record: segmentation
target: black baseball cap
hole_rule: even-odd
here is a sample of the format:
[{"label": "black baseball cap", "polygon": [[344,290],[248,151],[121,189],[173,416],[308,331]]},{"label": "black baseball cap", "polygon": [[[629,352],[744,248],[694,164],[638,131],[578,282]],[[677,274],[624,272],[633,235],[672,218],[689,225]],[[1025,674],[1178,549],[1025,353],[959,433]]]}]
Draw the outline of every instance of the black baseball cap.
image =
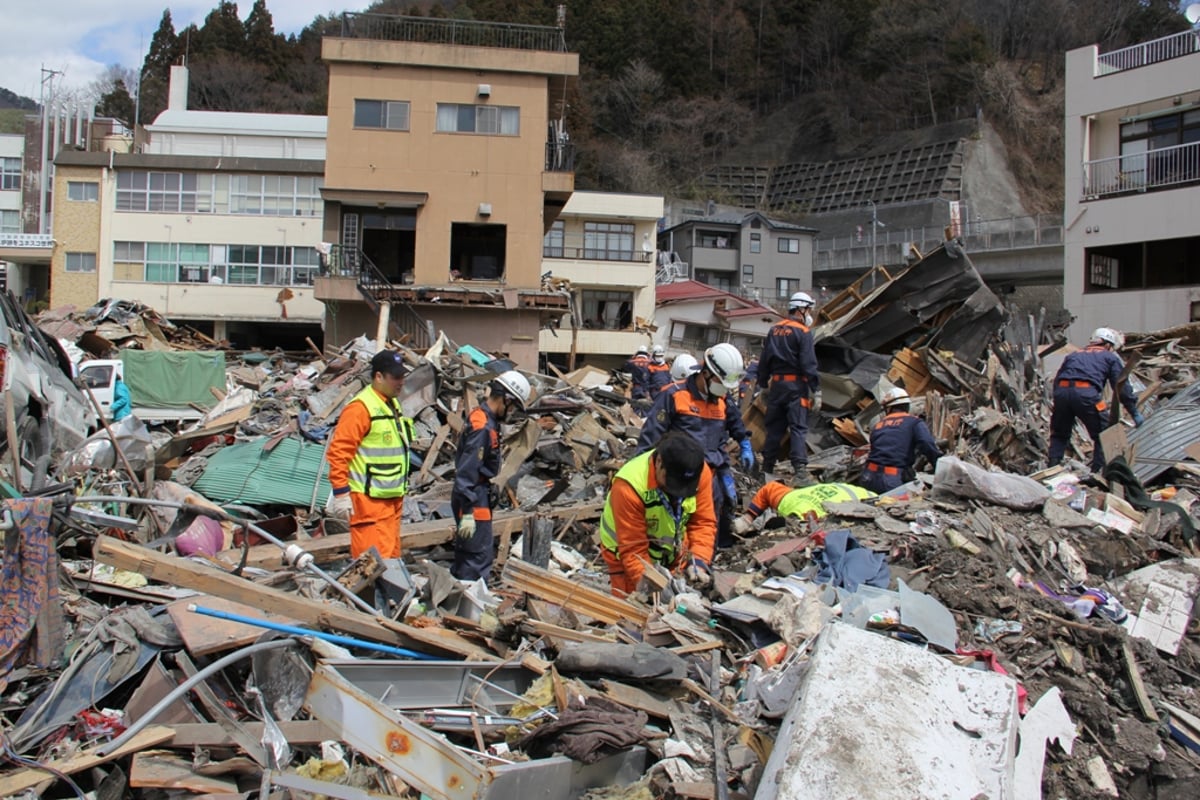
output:
[{"label": "black baseball cap", "polygon": [[702,446],[692,437],[684,434],[674,433],[663,438],[656,449],[667,476],[661,488],[669,496],[675,498],[686,498],[696,494],[704,464],[704,452]]},{"label": "black baseball cap", "polygon": [[408,370],[402,355],[397,351],[385,350],[377,353],[371,360],[371,374],[381,373],[393,377],[404,377]]}]

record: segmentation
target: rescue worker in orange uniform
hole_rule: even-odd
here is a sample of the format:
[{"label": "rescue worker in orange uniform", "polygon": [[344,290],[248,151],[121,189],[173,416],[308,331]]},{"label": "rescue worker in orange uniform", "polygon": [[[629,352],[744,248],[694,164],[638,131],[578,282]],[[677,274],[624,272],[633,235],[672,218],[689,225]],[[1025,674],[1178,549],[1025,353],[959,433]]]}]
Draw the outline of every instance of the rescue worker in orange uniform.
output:
[{"label": "rescue worker in orange uniform", "polygon": [[360,391],[342,411],[327,451],[331,492],[326,508],[327,515],[348,521],[351,535],[350,553],[353,559],[375,546],[382,558],[399,558],[401,554],[400,529],[404,496],[407,492],[413,427],[412,420],[404,416],[398,399],[407,371],[402,355],[394,351],[380,351],[371,360],[371,385]]},{"label": "rescue worker in orange uniform", "polygon": [[666,362],[665,349],[661,346],[655,346],[652,351],[652,357],[646,367],[647,373],[647,395],[649,399],[653,400],[661,390],[672,382],[671,365]]},{"label": "rescue worker in orange uniform", "polygon": [[662,438],[657,447],[631,459],[615,474],[600,524],[601,552],[608,568],[612,593],[619,597],[635,592],[645,568],[641,559],[682,574],[691,585],[705,586],[711,581],[709,570],[715,546],[716,520],[713,508],[711,469],[705,464],[703,447],[692,437],[680,432],[672,432]]}]

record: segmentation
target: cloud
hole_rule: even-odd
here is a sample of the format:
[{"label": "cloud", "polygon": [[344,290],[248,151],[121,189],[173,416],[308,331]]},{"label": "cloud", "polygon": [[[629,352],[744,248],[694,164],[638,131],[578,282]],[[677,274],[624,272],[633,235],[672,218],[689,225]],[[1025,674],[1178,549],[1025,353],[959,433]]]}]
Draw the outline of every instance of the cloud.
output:
[{"label": "cloud", "polygon": [[[82,89],[100,76],[108,65],[114,63],[133,69],[139,68],[165,8],[169,6],[176,31],[192,23],[202,26],[204,18],[217,6],[217,0],[125,0],[117,4],[104,0],[35,0],[5,15],[5,43],[0,52],[0,85],[18,94],[38,100],[40,93],[43,67],[63,73],[56,83],[64,91]],[[331,13],[332,0],[268,0],[276,31],[282,33],[297,33],[318,15]],[[252,8],[253,0],[239,0],[239,16],[244,20]],[[349,3],[350,8],[363,8],[367,3]]]}]

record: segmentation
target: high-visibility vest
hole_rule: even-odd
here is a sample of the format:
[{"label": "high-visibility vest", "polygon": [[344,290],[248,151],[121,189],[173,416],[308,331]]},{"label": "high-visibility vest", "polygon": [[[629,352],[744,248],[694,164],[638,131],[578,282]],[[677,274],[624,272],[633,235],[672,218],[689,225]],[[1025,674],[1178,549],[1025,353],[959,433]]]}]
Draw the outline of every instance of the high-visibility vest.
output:
[{"label": "high-visibility vest", "polygon": [[824,502],[840,502],[860,500],[875,496],[873,492],[854,485],[839,483],[828,483],[795,489],[783,497],[778,504],[777,513],[784,517],[792,516],[803,519],[809,512],[813,512],[819,517],[827,516],[824,507]]},{"label": "high-visibility vest", "polygon": [[370,415],[371,427],[359,444],[357,451],[349,464],[349,489],[371,497],[381,499],[402,497],[406,494],[410,460],[410,447],[413,436],[412,421],[404,416],[395,401],[386,401],[369,385],[353,399],[365,405]]},{"label": "high-visibility vest", "polygon": [[[649,474],[652,467],[653,449],[628,461],[616,474],[614,480],[623,480],[631,485],[643,501],[650,557],[657,563],[670,567],[675,562],[689,518],[695,513],[697,504],[695,494],[682,501],[680,518],[677,522],[667,505],[665,495],[659,488],[649,489]],[[600,525],[600,545],[619,556],[615,518],[610,505],[612,495],[606,502]]]}]

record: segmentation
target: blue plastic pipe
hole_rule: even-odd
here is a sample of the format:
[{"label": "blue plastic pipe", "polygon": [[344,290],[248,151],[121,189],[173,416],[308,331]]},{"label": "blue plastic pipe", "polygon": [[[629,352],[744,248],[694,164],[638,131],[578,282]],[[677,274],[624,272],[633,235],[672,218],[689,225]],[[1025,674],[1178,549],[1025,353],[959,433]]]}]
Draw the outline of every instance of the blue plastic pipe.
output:
[{"label": "blue plastic pipe", "polygon": [[360,648],[418,660],[439,660],[438,656],[354,638],[294,626],[195,605],[188,605],[189,611],[216,618],[268,629],[299,636],[309,636],[341,645]]}]

